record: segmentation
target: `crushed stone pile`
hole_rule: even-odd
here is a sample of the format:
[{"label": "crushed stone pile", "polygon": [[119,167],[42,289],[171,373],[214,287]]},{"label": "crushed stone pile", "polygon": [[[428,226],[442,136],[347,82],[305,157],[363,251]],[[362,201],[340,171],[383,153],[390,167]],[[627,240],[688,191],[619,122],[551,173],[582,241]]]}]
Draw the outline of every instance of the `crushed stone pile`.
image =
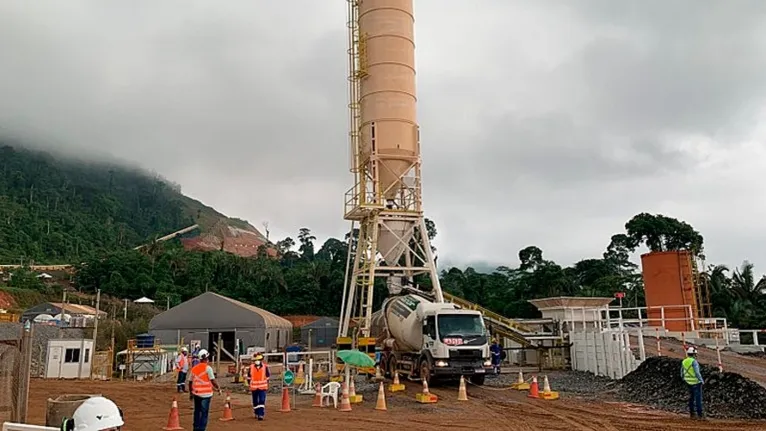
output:
[{"label": "crushed stone pile", "polygon": [[[624,377],[621,381],[620,395],[628,401],[650,405],[661,409],[680,412],[688,412],[688,387],[680,376],[681,360],[667,357],[649,357],[635,370]],[[703,386],[703,407],[707,416],[719,418],[740,419],[766,419],[766,388],[736,373],[720,373],[717,368],[701,364],[701,372],[705,382]]]}]

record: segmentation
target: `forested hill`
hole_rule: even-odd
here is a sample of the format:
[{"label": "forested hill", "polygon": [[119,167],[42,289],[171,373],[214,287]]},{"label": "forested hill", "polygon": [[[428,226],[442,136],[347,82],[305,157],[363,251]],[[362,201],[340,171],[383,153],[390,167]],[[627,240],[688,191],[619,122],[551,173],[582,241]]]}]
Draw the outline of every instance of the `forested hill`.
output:
[{"label": "forested hill", "polygon": [[[37,263],[78,263],[115,250],[128,249],[197,223],[207,228],[225,217],[211,208],[181,194],[180,187],[158,176],[142,171],[112,164],[84,162],[11,146],[0,143],[0,264]],[[231,219],[231,223],[243,222]]]}]

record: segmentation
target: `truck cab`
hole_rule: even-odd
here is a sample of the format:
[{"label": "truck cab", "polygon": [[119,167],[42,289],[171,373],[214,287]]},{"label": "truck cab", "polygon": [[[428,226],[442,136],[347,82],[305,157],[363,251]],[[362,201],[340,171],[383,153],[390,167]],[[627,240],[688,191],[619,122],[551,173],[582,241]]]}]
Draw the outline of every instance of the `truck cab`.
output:
[{"label": "truck cab", "polygon": [[478,311],[434,307],[434,310],[423,310],[423,344],[422,348],[419,373],[424,379],[466,376],[475,384],[483,384],[487,370],[491,367],[489,344],[489,335],[482,316]]}]

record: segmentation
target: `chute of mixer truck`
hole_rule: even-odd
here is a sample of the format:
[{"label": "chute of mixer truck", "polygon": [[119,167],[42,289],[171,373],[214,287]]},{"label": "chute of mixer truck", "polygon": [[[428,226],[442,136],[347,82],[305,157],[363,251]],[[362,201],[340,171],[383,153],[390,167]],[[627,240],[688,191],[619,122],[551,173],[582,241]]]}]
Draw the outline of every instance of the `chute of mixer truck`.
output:
[{"label": "chute of mixer truck", "polygon": [[394,372],[398,372],[401,376],[413,379],[424,379],[429,382],[434,379],[454,379],[466,375],[474,384],[483,385],[486,374],[491,368],[488,334],[481,313],[477,311],[461,309],[450,303],[435,303],[415,294],[389,298],[384,303],[382,309],[373,315],[372,328],[372,335],[378,339],[378,346],[382,348],[379,365],[388,377],[392,377]]}]

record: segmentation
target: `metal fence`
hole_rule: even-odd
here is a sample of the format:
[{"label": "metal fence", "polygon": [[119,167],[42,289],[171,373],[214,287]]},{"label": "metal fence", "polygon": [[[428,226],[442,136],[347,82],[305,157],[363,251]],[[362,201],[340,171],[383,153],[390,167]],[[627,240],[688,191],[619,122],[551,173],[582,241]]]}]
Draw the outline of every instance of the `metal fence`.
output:
[{"label": "metal fence", "polygon": [[17,420],[19,396],[21,359],[21,354],[18,343],[8,343],[0,344],[0,422]]}]

